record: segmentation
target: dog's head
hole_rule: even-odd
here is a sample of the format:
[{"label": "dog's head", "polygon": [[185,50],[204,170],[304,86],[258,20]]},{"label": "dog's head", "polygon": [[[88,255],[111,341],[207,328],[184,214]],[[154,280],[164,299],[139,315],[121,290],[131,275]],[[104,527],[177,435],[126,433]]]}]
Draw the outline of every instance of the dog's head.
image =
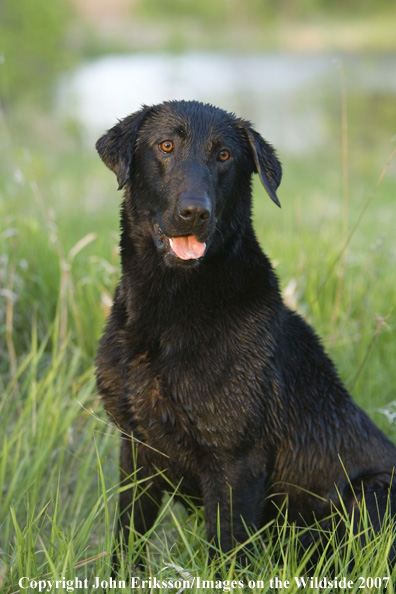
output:
[{"label": "dog's head", "polygon": [[168,266],[195,266],[206,254],[212,253],[250,218],[250,177],[252,172],[257,172],[265,189],[273,201],[280,206],[276,193],[281,177],[281,166],[272,148],[248,123],[218,108],[193,101],[171,101],[152,107],[146,107],[122,120],[97,142],[96,147],[103,161],[116,175],[120,189],[127,186],[126,205],[135,224],[149,231],[155,246]]}]

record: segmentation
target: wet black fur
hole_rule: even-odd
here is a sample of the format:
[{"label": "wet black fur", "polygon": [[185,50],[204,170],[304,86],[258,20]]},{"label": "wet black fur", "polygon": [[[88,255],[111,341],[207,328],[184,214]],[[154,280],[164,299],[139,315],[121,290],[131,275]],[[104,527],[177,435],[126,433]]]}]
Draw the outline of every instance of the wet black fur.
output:
[{"label": "wet black fur", "polygon": [[[121,473],[125,485],[134,471],[130,435],[142,442],[137,451],[138,480],[153,476],[159,468],[174,485],[180,483],[180,492],[200,498],[204,506],[208,538],[217,542],[217,518],[220,513],[220,545],[224,551],[246,538],[245,525],[257,528],[276,516],[278,508],[286,502],[289,521],[302,525],[326,518],[341,496],[349,513],[365,495],[372,522],[378,529],[389,500],[393,514],[396,494],[391,484],[396,458],[396,448],[352,400],[311,327],[282,302],[277,280],[270,263],[260,249],[251,224],[251,174],[257,172],[274,202],[282,168],[271,146],[252,129],[249,123],[214,107],[196,102],[171,102],[145,108],[120,122],[96,143],[101,158],[117,175],[119,186],[125,188],[122,216],[121,256],[122,275],[97,356],[97,384],[109,415],[122,430]],[[162,478],[150,478],[148,489],[131,511],[132,489],[123,490],[120,501],[122,531],[127,542],[129,527],[143,534],[155,521],[163,490],[169,486]],[[197,260],[181,261],[171,252],[164,238],[192,234],[207,244],[205,255]],[[181,217],[180,203],[186,200],[208,216]],[[174,142],[174,150],[166,155],[158,147],[165,139]],[[218,159],[221,149],[227,149],[231,156],[225,163]]]}]

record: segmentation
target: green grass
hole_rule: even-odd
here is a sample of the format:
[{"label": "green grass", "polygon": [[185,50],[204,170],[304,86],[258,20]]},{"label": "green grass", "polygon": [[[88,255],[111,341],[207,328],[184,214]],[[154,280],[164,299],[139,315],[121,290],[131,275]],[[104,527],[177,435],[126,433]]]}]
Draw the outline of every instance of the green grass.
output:
[{"label": "green grass", "polygon": [[[6,120],[1,139],[5,149],[0,166],[0,363],[2,395],[0,401],[0,591],[17,592],[21,576],[43,579],[109,579],[113,531],[117,515],[118,473],[118,434],[108,423],[95,388],[93,363],[96,347],[119,272],[117,249],[118,210],[116,182],[94,153],[43,118],[40,133],[31,138]],[[376,156],[368,161],[365,149],[352,137],[347,157],[339,148],[298,159],[283,156],[285,176],[279,193],[283,209],[276,209],[255,182],[255,224],[261,243],[275,263],[287,300],[315,326],[356,400],[395,442],[396,426],[392,419],[396,389],[395,265],[396,247],[394,212],[395,161],[385,167],[393,146],[381,138]],[[251,536],[251,567],[247,570],[235,569],[235,553],[220,556],[216,567],[209,562],[202,510],[192,506],[189,515],[172,502],[171,493],[151,534],[132,540],[128,555],[132,565],[141,550],[148,558],[147,570],[133,574],[142,578],[217,580],[242,580],[246,591],[271,592],[270,579],[290,580],[289,592],[299,591],[293,577],[305,576],[310,565],[309,554],[301,560],[297,554],[298,540],[285,521]],[[373,586],[361,591],[359,577],[387,577],[386,551],[390,541],[389,529],[363,546],[349,535],[341,548],[333,531],[328,534],[328,549],[308,575],[331,579],[332,572],[355,582],[348,592],[380,591]],[[348,552],[356,553],[356,566],[347,574]],[[344,241],[357,226],[345,250]],[[258,587],[248,588],[248,580],[254,580]],[[150,587],[142,586],[135,591],[147,592]],[[121,576],[126,577],[127,567],[121,567]],[[65,583],[56,592],[68,591]],[[347,171],[350,183],[342,182]],[[328,585],[322,592],[335,591]],[[381,172],[385,175],[376,188]],[[243,591],[238,584],[232,591]]]}]

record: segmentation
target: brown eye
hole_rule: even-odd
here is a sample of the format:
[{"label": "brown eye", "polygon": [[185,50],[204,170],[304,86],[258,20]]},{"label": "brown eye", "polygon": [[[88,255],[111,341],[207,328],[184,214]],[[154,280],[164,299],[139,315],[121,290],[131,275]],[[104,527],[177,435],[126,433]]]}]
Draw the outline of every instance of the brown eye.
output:
[{"label": "brown eye", "polygon": [[219,154],[219,160],[223,162],[227,161],[230,157],[231,156],[229,151],[225,149],[222,149]]},{"label": "brown eye", "polygon": [[166,140],[164,141],[158,145],[158,147],[161,151],[165,153],[169,153],[173,151],[174,147],[174,146],[173,142],[169,140]]}]

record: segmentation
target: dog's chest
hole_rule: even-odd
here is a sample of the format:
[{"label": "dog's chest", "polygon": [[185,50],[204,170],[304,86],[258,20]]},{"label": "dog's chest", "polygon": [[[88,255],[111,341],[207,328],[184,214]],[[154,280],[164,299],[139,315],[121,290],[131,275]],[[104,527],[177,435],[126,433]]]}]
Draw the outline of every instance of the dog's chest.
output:
[{"label": "dog's chest", "polygon": [[242,388],[234,365],[227,366],[227,361],[205,345],[197,349],[191,348],[187,354],[167,343],[157,353],[155,357],[146,354],[133,358],[129,363],[126,386],[133,427],[141,439],[169,455],[176,454],[182,450],[195,451],[199,449],[201,454],[214,451],[219,444],[224,448],[234,449],[236,443],[241,442],[249,431],[249,423],[253,415],[249,394],[250,386],[245,383]]}]

